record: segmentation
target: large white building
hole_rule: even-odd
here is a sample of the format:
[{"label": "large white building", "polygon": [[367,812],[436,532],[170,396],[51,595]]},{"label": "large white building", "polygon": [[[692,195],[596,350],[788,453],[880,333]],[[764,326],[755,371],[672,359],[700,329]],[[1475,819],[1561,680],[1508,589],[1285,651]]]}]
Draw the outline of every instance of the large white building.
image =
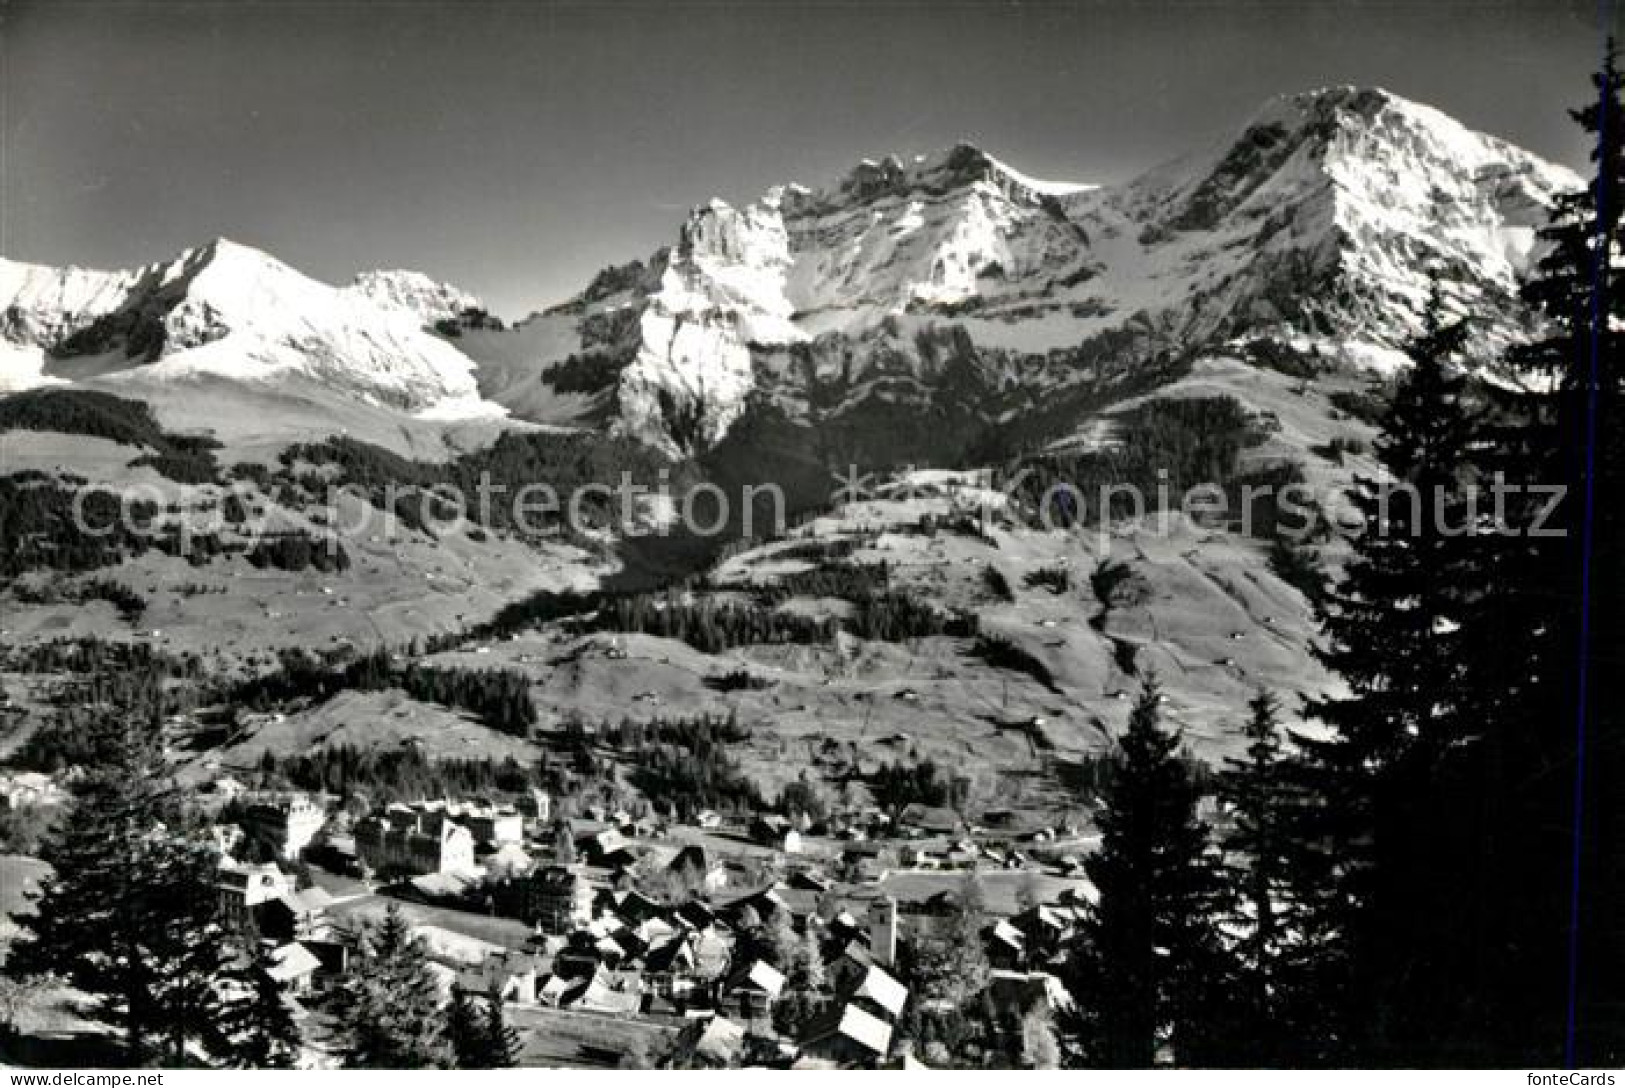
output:
[{"label": "large white building", "polygon": [[292,794],[255,802],[248,807],[244,822],[248,836],[269,844],[279,856],[287,860],[295,860],[309,846],[325,825],[327,816],[323,807],[304,794]]},{"label": "large white building", "polygon": [[355,841],[358,858],[373,871],[390,871],[418,874],[472,871],[475,867],[475,838],[468,828],[447,818],[443,811],[426,811],[405,806],[392,806],[381,815],[367,817],[355,824]]}]

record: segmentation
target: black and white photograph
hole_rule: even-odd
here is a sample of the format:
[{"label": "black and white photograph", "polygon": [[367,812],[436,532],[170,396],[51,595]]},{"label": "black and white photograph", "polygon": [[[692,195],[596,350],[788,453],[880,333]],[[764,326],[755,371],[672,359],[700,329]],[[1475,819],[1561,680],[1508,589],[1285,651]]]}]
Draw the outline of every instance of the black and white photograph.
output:
[{"label": "black and white photograph", "polygon": [[1506,1084],[1615,1087],[1625,1075],[1625,108],[1614,0],[0,0],[0,1063],[6,1083],[146,1087],[254,1070],[594,1071],[623,1083],[678,1071],[1165,1070],[1234,1087],[1237,1070],[1501,1071]]}]

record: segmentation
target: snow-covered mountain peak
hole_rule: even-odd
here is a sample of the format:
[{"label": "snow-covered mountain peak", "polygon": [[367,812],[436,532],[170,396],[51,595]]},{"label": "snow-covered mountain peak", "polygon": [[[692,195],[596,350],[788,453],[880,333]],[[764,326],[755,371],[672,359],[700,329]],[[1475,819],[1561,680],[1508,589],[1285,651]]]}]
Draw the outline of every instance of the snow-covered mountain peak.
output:
[{"label": "snow-covered mountain peak", "polygon": [[1070,195],[1093,187],[1081,183],[1045,181],[1028,176],[1005,163],[974,144],[964,140],[936,154],[917,156],[906,162],[896,155],[863,160],[829,189],[818,191],[800,189],[795,204],[804,208],[827,208],[841,204],[870,203],[881,199],[916,197],[936,200],[981,184],[989,186],[1013,200],[1036,203],[1046,197]]},{"label": "snow-covered mountain peak", "polygon": [[387,308],[402,310],[411,313],[425,326],[448,319],[454,319],[469,311],[484,311],[485,307],[479,298],[453,285],[434,280],[420,271],[398,270],[375,270],[359,274],[346,290]]},{"label": "snow-covered mountain peak", "polygon": [[1231,136],[1208,150],[1162,166],[1123,186],[1068,203],[1069,210],[1088,231],[1133,233],[1139,250],[1105,262],[1134,272],[1141,285],[1125,284],[1120,294],[1144,299],[1144,281],[1160,281],[1159,305],[1181,313],[1182,335],[1200,337],[1268,333],[1367,345],[1389,352],[1414,330],[1432,270],[1453,287],[1447,293],[1484,316],[1482,346],[1490,351],[1518,334],[1528,319],[1515,295],[1535,245],[1535,232],[1558,194],[1581,184],[1575,174],[1497,138],[1472,131],[1442,112],[1379,88],[1337,86],[1271,99]]},{"label": "snow-covered mountain peak", "polygon": [[0,387],[13,388],[49,380],[61,369],[114,381],[166,381],[205,377],[283,384],[312,384],[338,394],[410,411],[446,411],[447,402],[472,405],[476,399],[471,361],[424,329],[415,311],[380,304],[359,290],[336,288],[313,279],[260,250],[222,238],[136,270],[101,272],[0,262],[0,340],[5,341]]},{"label": "snow-covered mountain peak", "polygon": [[473,394],[470,357],[480,358],[485,391],[539,422],[598,421],[677,453],[714,447],[755,397],[801,421],[892,400],[932,409],[949,394],[974,422],[982,410],[1002,422],[1077,385],[1165,358],[1266,338],[1342,358],[1387,361],[1413,329],[1432,274],[1447,281],[1447,296],[1475,315],[1485,357],[1532,326],[1516,294],[1554,197],[1581,184],[1571,172],[1382,88],[1335,86],[1272,99],[1215,146],[1111,187],[1040,181],[967,141],[928,156],[869,158],[821,189],[784,184],[741,206],[714,199],[691,209],[670,244],[642,260],[604,270],[577,296],[507,333],[465,292],[412,271],[365,272],[344,288],[317,282],[263,252],[223,238],[133,272],[57,269],[0,260],[0,339],[29,354],[22,365],[0,358],[27,381],[51,380],[63,359],[93,357],[97,366],[162,375],[203,372],[269,380],[290,376],[412,411]]},{"label": "snow-covered mountain peak", "polygon": [[798,398],[806,356],[828,359],[816,378],[862,388],[885,374],[894,389],[927,380],[942,354],[917,347],[930,324],[954,325],[966,348],[952,352],[1076,353],[1128,358],[1268,335],[1353,358],[1386,360],[1414,329],[1431,274],[1449,281],[1448,296],[1482,315],[1480,345],[1488,353],[1525,332],[1530,319],[1516,296],[1542,222],[1556,195],[1580,184],[1571,172],[1380,87],[1333,86],[1272,99],[1217,145],[1110,188],[1040,181],[965,141],[930,156],[866,158],[826,188],[779,186],[744,208],[716,200],[693,209],[671,250],[588,290],[571,305],[601,353],[603,330],[612,328],[619,427],[673,449],[711,444],[743,410],[765,367]]}]

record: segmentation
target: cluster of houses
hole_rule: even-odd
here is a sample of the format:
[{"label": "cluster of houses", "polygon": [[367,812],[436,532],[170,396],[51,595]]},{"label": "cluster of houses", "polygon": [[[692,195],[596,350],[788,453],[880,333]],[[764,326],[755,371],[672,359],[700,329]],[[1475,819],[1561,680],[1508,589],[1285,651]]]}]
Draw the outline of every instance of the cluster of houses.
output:
[{"label": "cluster of houses", "polygon": [[[553,822],[545,793],[510,806],[444,800],[386,807],[340,827],[330,825],[322,802],[300,794],[245,797],[239,825],[275,861],[253,864],[227,860],[220,869],[219,894],[227,915],[249,925],[270,945],[278,976],[296,998],[349,969],[360,920],[379,913],[379,895],[357,879],[338,894],[296,885],[294,859],[319,859],[324,870],[352,858],[356,873],[382,878],[386,896],[425,908],[412,916],[442,983],[523,1006],[613,1017],[644,1017],[672,1026],[689,1063],[730,1066],[767,1040],[786,1064],[875,1066],[897,1059],[899,1026],[912,995],[896,972],[899,944],[945,936],[960,910],[950,890],[898,899],[874,881],[905,852],[921,861],[921,847],[852,836],[832,854],[803,855],[800,828],[787,819],[761,818],[743,827],[736,838],[750,848],[769,846],[784,861],[762,885],[716,851],[717,824],[683,838],[623,813],[604,813],[601,820]],[[1087,909],[1082,896],[1068,895],[1005,918],[987,918],[983,934],[1002,1008],[1062,1005],[1071,999],[1045,967],[1064,948]],[[795,993],[786,941],[815,944],[824,967],[815,993]],[[792,996],[822,1011],[784,1035],[778,1006]],[[492,939],[482,919],[505,918],[515,939]],[[983,850],[973,859],[985,867],[1003,864]]]}]

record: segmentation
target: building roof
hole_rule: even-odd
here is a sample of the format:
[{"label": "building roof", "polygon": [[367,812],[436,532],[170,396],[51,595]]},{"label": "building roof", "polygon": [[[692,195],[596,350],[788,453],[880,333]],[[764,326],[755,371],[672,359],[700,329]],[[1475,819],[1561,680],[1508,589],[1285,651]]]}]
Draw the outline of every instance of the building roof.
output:
[{"label": "building roof", "polygon": [[505,843],[498,847],[486,858],[484,863],[488,872],[500,872],[512,875],[520,875],[534,869],[534,861],[522,845],[515,843]]},{"label": "building roof", "polygon": [[991,939],[1017,950],[1025,948],[1025,934],[1007,919],[1000,919],[989,928],[988,935]]},{"label": "building roof", "polygon": [[835,1037],[844,1037],[881,1057],[887,1052],[891,1040],[892,1028],[890,1024],[852,1004],[846,1004],[840,1008],[837,1015],[827,1019],[815,1030],[805,1045],[810,1047]]},{"label": "building roof", "polygon": [[772,965],[761,959],[757,959],[739,971],[729,980],[728,987],[730,991],[742,989],[754,989],[764,993],[771,998],[777,998],[785,985],[786,979],[785,975]]},{"label": "building roof", "polygon": [[692,969],[695,963],[695,955],[691,937],[687,934],[672,937],[649,949],[644,958],[645,968],[650,971],[663,972]]},{"label": "building roof", "polygon": [[600,970],[588,977],[583,985],[565,994],[560,1003],[564,1006],[602,1012],[623,1014],[637,1012],[641,1005],[641,995],[635,992],[614,990],[610,985],[604,973]]},{"label": "building roof", "polygon": [[1054,975],[1041,971],[1027,972],[1003,970],[994,970],[989,973],[989,987],[1002,1007],[1024,1010],[1040,1003],[1054,1010],[1075,1008],[1075,999],[1062,981]]},{"label": "building roof", "polygon": [[681,905],[676,912],[678,919],[684,923],[696,929],[703,929],[709,927],[715,920],[716,914],[711,908],[697,900],[689,900]]},{"label": "building roof", "polygon": [[908,990],[904,985],[878,966],[870,965],[857,986],[849,996],[853,999],[864,998],[870,1000],[894,1018],[900,1015],[908,997]]},{"label": "building roof", "polygon": [[445,871],[425,874],[411,878],[409,884],[427,899],[444,899],[460,897],[480,882],[480,875],[470,872]]},{"label": "building roof", "polygon": [[612,909],[631,925],[664,914],[666,907],[636,889],[611,893],[610,900],[613,905]]},{"label": "building roof", "polygon": [[962,825],[958,815],[950,809],[914,803],[905,807],[900,815],[900,822],[925,830],[948,832],[956,831]]},{"label": "building roof", "polygon": [[775,885],[732,901],[722,906],[720,910],[723,916],[731,921],[735,920],[747,908],[753,911],[762,922],[770,921],[779,911],[787,907],[786,901],[779,893],[780,889]]},{"label": "building roof", "polygon": [[230,865],[223,865],[218,871],[216,879],[218,888],[230,890],[244,890],[253,885],[267,886],[281,884],[292,885],[292,880],[273,863],[254,865],[238,865],[234,863]]},{"label": "building roof", "polygon": [[320,961],[310,950],[295,941],[274,949],[270,955],[275,964],[266,972],[276,981],[284,984],[294,979],[307,976],[319,969]]},{"label": "building roof", "polygon": [[484,962],[488,957],[505,951],[503,946],[434,925],[422,924],[412,926],[414,934],[422,939],[430,956],[437,959],[455,961],[459,963],[476,965]]}]

